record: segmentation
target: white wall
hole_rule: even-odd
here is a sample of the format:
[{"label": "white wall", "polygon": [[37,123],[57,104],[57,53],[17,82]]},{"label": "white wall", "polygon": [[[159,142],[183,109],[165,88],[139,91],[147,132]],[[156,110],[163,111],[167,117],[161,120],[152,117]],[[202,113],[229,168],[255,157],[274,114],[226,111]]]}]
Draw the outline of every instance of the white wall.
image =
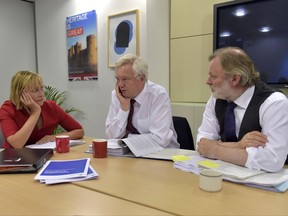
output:
[{"label": "white wall", "polygon": [[[87,136],[100,137],[104,137],[105,121],[109,106],[111,92],[115,86],[114,71],[107,67],[107,17],[110,15],[135,9],[139,9],[140,13],[140,55],[146,60],[149,65],[149,78],[153,81],[163,85],[169,93],[169,22],[169,0],[92,0],[35,0],[36,16],[36,24],[38,55],[39,73],[43,76],[45,84],[55,87],[61,90],[67,90],[69,94],[69,104],[78,108],[84,112],[84,116],[75,116],[84,127]],[[98,75],[99,77],[97,81],[83,81],[69,82],[68,77],[67,56],[66,51],[65,18],[69,16],[92,10],[96,10],[97,15],[98,37]]]},{"label": "white wall", "polygon": [[32,3],[25,2],[17,0],[0,0],[0,25],[1,29],[0,38],[1,43],[0,62],[0,84],[1,88],[0,99],[0,104],[2,104],[5,100],[9,99],[10,83],[12,77],[17,71],[22,70],[29,70],[36,71],[36,63],[34,28],[34,7]]},{"label": "white wall", "polygon": [[147,32],[146,36],[147,40],[147,60],[149,63],[149,72],[150,70],[149,78],[154,82],[159,84],[165,87],[169,93],[170,67],[170,6],[170,0],[147,0]]}]

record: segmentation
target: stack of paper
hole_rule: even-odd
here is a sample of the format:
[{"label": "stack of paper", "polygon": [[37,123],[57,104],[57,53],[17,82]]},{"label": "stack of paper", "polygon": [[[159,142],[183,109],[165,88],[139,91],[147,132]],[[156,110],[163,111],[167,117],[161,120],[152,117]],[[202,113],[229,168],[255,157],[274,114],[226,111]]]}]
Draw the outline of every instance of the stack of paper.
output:
[{"label": "stack of paper", "polygon": [[82,158],[84,159],[66,160],[48,160],[39,173],[35,176],[34,180],[38,180],[42,183],[49,184],[53,184],[69,182],[79,181],[98,178],[96,177],[100,176],[98,174],[93,168],[90,164],[90,158]]},{"label": "stack of paper", "polygon": [[140,156],[143,158],[152,159],[169,160],[174,160],[174,158],[180,158],[184,160],[186,160],[183,158],[191,159],[190,157],[194,155],[197,155],[197,152],[192,150],[183,149],[175,148],[164,148],[163,150],[152,153],[146,155]]},{"label": "stack of paper", "polygon": [[198,155],[199,156],[194,156],[187,160],[174,160],[174,167],[187,172],[191,172],[197,174],[203,169],[212,169],[221,172],[223,175],[223,179],[225,180],[250,186],[277,192],[284,192],[288,190],[288,169],[282,169],[278,172],[274,173],[269,173],[264,171],[254,170],[239,166],[233,164],[218,160],[211,160]]},{"label": "stack of paper", "polygon": [[[130,151],[127,145],[123,145],[121,140],[119,139],[109,139],[107,143],[107,154],[111,156],[122,156],[129,152],[131,152]],[[93,153],[92,146],[92,144],[90,144],[88,149],[84,152],[89,153]]]},{"label": "stack of paper", "polygon": [[121,140],[117,139],[110,139],[108,140],[107,153],[108,155],[117,156],[122,156],[130,151],[127,145],[123,144],[123,142]]}]

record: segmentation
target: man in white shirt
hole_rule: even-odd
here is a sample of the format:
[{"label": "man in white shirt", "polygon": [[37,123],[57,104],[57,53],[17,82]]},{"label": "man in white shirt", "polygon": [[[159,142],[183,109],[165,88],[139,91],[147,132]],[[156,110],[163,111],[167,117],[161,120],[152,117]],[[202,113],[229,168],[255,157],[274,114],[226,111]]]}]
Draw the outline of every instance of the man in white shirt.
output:
[{"label": "man in white shirt", "polygon": [[[208,101],[203,116],[202,123],[198,130],[197,139],[197,149],[201,155],[210,158],[222,160],[252,169],[263,170],[271,172],[277,172],[283,167],[288,151],[288,102],[287,98],[284,94],[269,87],[260,80],[259,74],[255,69],[253,62],[243,50],[235,47],[228,47],[217,50],[209,58],[209,77],[206,83],[211,87],[212,95]],[[236,104],[236,108],[234,109],[236,128],[235,132],[236,140],[232,141],[227,140],[225,133],[225,112],[226,108],[231,101]]]},{"label": "man in white shirt", "polygon": [[[109,139],[114,138],[119,139],[125,137],[130,133],[142,135],[147,137],[153,142],[158,144],[164,148],[179,148],[176,132],[175,132],[172,120],[172,114],[169,95],[163,87],[152,82],[147,79],[148,75],[148,66],[141,58],[132,54],[127,54],[120,58],[115,64],[116,80],[115,90],[112,91],[110,107],[106,120],[106,135]],[[132,121],[133,130],[128,129],[127,125],[129,112],[132,106],[129,102],[133,99],[135,100]]]}]

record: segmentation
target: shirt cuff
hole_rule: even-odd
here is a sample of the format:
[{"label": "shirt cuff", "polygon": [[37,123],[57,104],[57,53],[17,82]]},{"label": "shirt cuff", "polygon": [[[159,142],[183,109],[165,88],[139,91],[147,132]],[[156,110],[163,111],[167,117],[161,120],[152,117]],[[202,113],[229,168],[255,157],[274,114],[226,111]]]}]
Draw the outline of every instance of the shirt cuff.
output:
[{"label": "shirt cuff", "polygon": [[254,147],[249,147],[245,149],[247,150],[246,151],[248,155],[247,160],[245,164],[245,168],[246,167],[250,169],[253,169],[260,170],[259,166],[257,164],[254,159],[255,157],[256,152],[257,154],[258,149]]}]

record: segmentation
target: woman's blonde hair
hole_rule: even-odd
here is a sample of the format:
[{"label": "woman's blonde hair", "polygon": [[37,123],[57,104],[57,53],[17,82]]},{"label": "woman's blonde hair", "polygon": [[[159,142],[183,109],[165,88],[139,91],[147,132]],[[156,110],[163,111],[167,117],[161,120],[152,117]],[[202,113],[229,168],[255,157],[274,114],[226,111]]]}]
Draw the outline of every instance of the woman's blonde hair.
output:
[{"label": "woman's blonde hair", "polygon": [[23,105],[20,99],[24,89],[28,86],[35,87],[38,85],[43,83],[42,78],[40,75],[30,71],[19,71],[12,77],[10,89],[10,101],[15,105],[17,110],[19,110],[23,108]]}]

